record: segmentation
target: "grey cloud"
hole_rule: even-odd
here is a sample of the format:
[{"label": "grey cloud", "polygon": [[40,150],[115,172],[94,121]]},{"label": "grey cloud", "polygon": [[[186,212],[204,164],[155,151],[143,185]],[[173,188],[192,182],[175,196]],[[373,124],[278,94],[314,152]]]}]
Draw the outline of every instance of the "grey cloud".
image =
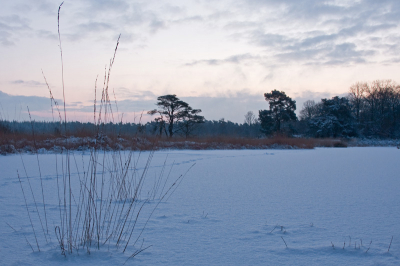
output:
[{"label": "grey cloud", "polygon": [[[51,102],[49,98],[45,97],[11,95],[0,91],[0,119],[17,120],[29,120],[27,109],[28,105],[30,112],[38,112],[51,114]],[[154,94],[148,91],[145,91],[136,93],[137,98],[133,99],[121,100],[117,99],[118,111],[121,114],[125,112],[136,112],[139,114],[155,108],[156,97],[148,98],[144,98]],[[93,103],[72,102],[66,104],[67,112],[78,112],[93,113]],[[114,113],[116,113],[117,109],[114,101],[111,101],[111,106]],[[59,106],[63,106],[63,101],[59,99],[55,99]],[[37,118],[47,120],[50,118],[42,117]]]},{"label": "grey cloud", "polygon": [[274,73],[271,69],[270,73],[263,78],[263,82],[268,81],[266,80],[270,80],[274,78]]},{"label": "grey cloud", "polygon": [[341,15],[345,14],[349,11],[349,7],[338,6],[331,4],[326,3],[328,2],[316,1],[291,1],[287,12],[290,17],[307,20],[312,20],[317,17],[319,18],[324,16]]},{"label": "grey cloud", "polygon": [[55,40],[59,39],[58,38],[57,34],[54,33],[50,31],[44,30],[37,30],[36,33],[39,38]]},{"label": "grey cloud", "polygon": [[400,57],[395,57],[397,58],[391,58],[393,59],[383,61],[382,63],[385,65],[397,64],[400,63]]},{"label": "grey cloud", "polygon": [[225,29],[232,30],[249,29],[256,28],[260,25],[258,23],[251,21],[231,21],[233,22],[228,22],[224,27]]},{"label": "grey cloud", "polygon": [[221,60],[213,59],[210,59],[206,60],[197,60],[190,63],[185,64],[185,66],[193,66],[199,64],[215,65],[219,65],[221,62]]},{"label": "grey cloud", "polygon": [[[244,116],[248,111],[252,111],[257,115],[259,110],[267,109],[268,105],[265,100],[262,93],[258,94],[252,94],[246,90],[236,92],[229,92],[226,94],[215,97],[204,96],[196,97],[178,97],[194,108],[202,110],[202,115],[209,120],[218,120],[222,118],[239,123],[243,123]],[[155,108],[156,98],[149,100],[145,100],[131,99],[118,101],[118,110],[120,114],[127,112],[136,112],[139,116],[143,111],[144,115],[147,111]],[[89,106],[78,110],[84,110],[87,112],[93,112],[93,108]]]},{"label": "grey cloud", "polygon": [[[257,93],[250,93],[248,90],[244,89],[240,91],[229,92],[213,97],[204,95],[199,97],[178,97],[194,108],[202,110],[202,115],[209,120],[218,120],[222,118],[238,123],[243,123],[244,116],[248,111],[252,111],[257,115],[259,110],[268,109],[268,105],[263,96],[263,92]],[[25,115],[22,119],[28,119],[26,106],[29,106],[30,111],[51,112],[50,100],[46,97],[28,96],[13,96],[0,91],[1,117],[13,120],[17,109]],[[138,118],[142,114],[146,114],[147,111],[155,108],[156,98],[152,92],[148,91],[137,92],[138,98],[121,100],[117,100],[117,105],[112,101],[111,106],[115,117],[117,113],[117,107],[118,105],[118,114],[129,113],[137,113]],[[289,95],[296,101],[297,107],[297,113],[301,110],[303,103],[308,100],[312,100],[319,101],[323,98],[328,98],[336,96],[329,92],[316,92],[306,91],[299,94]],[[81,102],[74,102],[67,105],[67,112],[78,112],[93,113],[93,105],[89,104],[85,105]],[[151,96],[151,98],[145,98],[146,95]],[[57,100],[58,102],[62,104],[62,100]],[[346,96],[346,94],[342,94],[341,96]]]},{"label": "grey cloud", "polygon": [[[155,99],[149,100],[137,99],[133,99],[117,100],[117,104],[116,106],[114,101],[111,101],[111,110],[112,108],[114,115],[118,109],[118,114],[135,112],[139,114],[143,112],[145,114],[146,112],[155,108],[156,98]],[[91,105],[79,106],[77,105],[74,107],[71,106],[68,110],[73,111],[91,113],[93,113],[93,105]],[[97,105],[97,110],[99,110],[99,105]]]},{"label": "grey cloud", "polygon": [[166,11],[167,13],[174,14],[180,14],[184,13],[184,8],[181,7],[176,5],[165,4],[162,6],[162,10]]},{"label": "grey cloud", "polygon": [[132,91],[128,89],[124,88],[119,88],[117,91],[118,95],[123,95],[124,99],[125,98],[140,100],[148,100],[150,99],[155,100],[158,96],[155,95],[152,91],[146,90],[138,90]]},{"label": "grey cloud", "polygon": [[15,80],[11,82],[13,84],[29,86],[34,86],[32,87],[41,86],[46,86],[46,84],[44,83],[32,80],[28,81],[20,80]]},{"label": "grey cloud", "polygon": [[[251,110],[256,113],[262,109],[266,109],[267,105],[262,94],[251,94],[246,90],[236,92],[228,92],[227,94],[214,97],[203,96],[197,97],[181,97],[178,95],[179,98],[187,103],[194,108],[202,110],[202,115],[209,120],[218,120],[222,118],[243,124],[243,118],[247,111]],[[119,113],[130,112],[135,112],[140,115],[144,110],[144,114],[149,110],[156,108],[155,104],[156,102],[156,97],[153,99],[146,100],[134,99],[130,99],[119,101],[117,101]],[[84,110],[88,112],[93,112],[93,107],[88,107]]]},{"label": "grey cloud", "polygon": [[117,99],[117,101],[119,101],[118,98],[129,99],[136,99],[141,100],[152,99],[156,99],[157,96],[151,91],[149,90],[142,90],[130,89],[123,87],[119,87],[119,88],[114,89],[112,93],[116,95]]},{"label": "grey cloud", "polygon": [[[392,51],[397,51],[397,42],[393,42],[391,47],[382,45],[382,43],[361,41],[373,36],[378,37],[387,44],[389,38],[400,35],[395,30],[399,28],[400,2],[394,0],[378,1],[369,0],[351,1],[340,3],[336,1],[292,0],[244,0],[236,2],[234,5],[239,13],[239,9],[249,20],[233,18],[227,21],[224,28],[237,40],[244,40],[251,44],[267,48],[266,52],[281,60],[296,61],[307,64],[319,64],[323,63],[334,64],[363,63],[371,60],[372,56],[378,53],[388,56],[392,56]],[[268,11],[272,18],[259,16]],[[356,46],[362,44],[362,50],[358,50]],[[211,60],[210,64],[217,63]],[[277,27],[282,30],[277,31]]]},{"label": "grey cloud", "polygon": [[222,10],[218,11],[206,16],[207,20],[213,20],[215,21],[230,18],[233,16],[232,12],[228,11],[227,12],[227,8],[226,10]]},{"label": "grey cloud", "polygon": [[113,32],[115,31],[115,27],[111,24],[109,23],[103,22],[89,21],[91,22],[86,22],[76,25],[75,28],[72,33],[68,33],[64,34],[70,41],[78,41],[89,36],[94,35],[98,37],[102,35],[106,32]]},{"label": "grey cloud", "polygon": [[278,34],[264,33],[259,32],[261,31],[256,31],[252,33],[252,38],[251,36],[252,41],[258,45],[268,47],[275,47],[284,45],[294,41],[286,36]]},{"label": "grey cloud", "polygon": [[21,11],[22,10],[26,12],[40,12],[47,15],[54,15],[54,12],[57,11],[58,5],[62,2],[57,2],[49,0],[36,0],[34,1],[30,1],[23,4],[19,4],[15,5],[14,9],[17,11]]},{"label": "grey cloud", "polygon": [[22,18],[19,16],[14,14],[14,15],[0,17],[0,21],[2,22],[0,25],[0,27],[10,30],[26,30],[31,28],[28,26],[28,22],[26,19]]},{"label": "grey cloud", "polygon": [[77,102],[72,102],[68,104],[66,104],[67,107],[71,107],[78,106],[83,104],[84,103],[79,101]]},{"label": "grey cloud", "polygon": [[181,19],[183,15],[180,7],[166,4],[154,7],[154,3],[150,1],[144,2],[116,0],[83,0],[85,1],[71,3],[77,10],[72,17],[67,15],[64,24],[69,26],[62,34],[70,41],[76,41],[88,38],[105,39],[109,39],[111,35],[115,35],[115,32],[123,33],[123,36],[128,36],[124,42],[132,42],[144,40],[149,35],[155,34],[159,31],[167,28],[171,22]]},{"label": "grey cloud", "polygon": [[114,29],[114,26],[112,24],[103,22],[89,22],[87,23],[83,23],[78,26],[80,30],[88,32],[93,31],[97,31],[110,30]]},{"label": "grey cloud", "polygon": [[151,91],[140,91],[136,93],[135,92],[134,97],[139,98],[147,98],[149,97],[154,98],[155,96],[155,94]]},{"label": "grey cloud", "polygon": [[313,49],[299,50],[280,53],[279,53],[273,56],[280,62],[288,62],[286,61],[292,62],[297,61],[304,62],[308,62],[308,63],[321,60],[323,54],[330,50],[326,49],[328,48],[321,48],[317,49]]},{"label": "grey cloud", "polygon": [[16,44],[14,42],[10,40],[12,36],[12,34],[6,31],[1,31],[0,29],[0,43],[4,46],[12,46]]},{"label": "grey cloud", "polygon": [[338,33],[338,36],[348,37],[349,36],[356,36],[360,34],[370,34],[390,29],[396,28],[398,26],[395,24],[390,24],[384,23],[386,24],[370,25],[364,25],[366,24],[359,22],[361,23],[352,26],[341,29]]},{"label": "grey cloud", "polygon": [[[57,10],[57,4],[51,1],[41,0],[35,0],[33,4],[33,1],[32,1],[21,4],[12,5],[11,12],[8,13],[14,13],[10,15],[0,17],[0,43],[4,46],[9,46],[14,45],[18,42],[21,37],[24,37],[32,32],[36,33],[39,38],[52,38],[52,34],[50,34],[44,30],[32,29],[31,25],[31,21],[32,15],[36,16],[39,14],[39,16],[44,16],[40,13],[53,16]],[[17,15],[16,13],[20,13],[24,15]]]},{"label": "grey cloud", "polygon": [[132,26],[142,25],[147,20],[149,20],[149,14],[150,12],[145,10],[145,8],[138,4],[132,4],[130,8],[123,13],[121,19],[124,24]]},{"label": "grey cloud", "polygon": [[157,19],[155,19],[151,21],[149,25],[151,30],[151,33],[156,33],[158,30],[163,29],[167,27],[165,22]]},{"label": "grey cloud", "polygon": [[6,16],[0,17],[0,43],[4,46],[11,46],[15,44],[15,41],[19,34],[23,33],[31,29],[29,26],[27,21],[19,16],[15,15],[10,15],[12,16]]},{"label": "grey cloud", "polygon": [[297,62],[295,61],[309,65],[347,65],[353,63],[357,64],[369,62],[368,61],[369,56],[374,55],[376,51],[370,50],[358,50],[356,45],[353,43],[341,43],[336,45],[334,44],[330,44],[320,48],[303,49],[276,54],[275,56],[281,63],[282,61]]},{"label": "grey cloud", "polygon": [[259,110],[266,109],[267,105],[262,95],[258,96],[249,94],[244,95],[246,96],[228,97],[182,97],[182,99],[190,104],[194,108],[202,110],[202,115],[208,120],[218,120],[222,118],[238,123],[243,123],[244,116],[248,111],[252,111],[257,115]]},{"label": "grey cloud", "polygon": [[[136,34],[131,33],[126,31],[121,31],[120,34],[120,42],[123,43],[129,43],[140,39],[140,37]],[[145,45],[142,44],[134,46],[136,50],[137,49],[142,49],[148,47]],[[117,40],[119,36],[119,34],[114,34],[112,38],[113,40]]]},{"label": "grey cloud", "polygon": [[197,60],[190,63],[185,64],[185,66],[192,66],[200,64],[213,65],[219,65],[227,63],[238,64],[251,61],[263,59],[259,56],[258,56],[250,54],[241,54],[239,55],[234,55],[224,59],[215,59],[201,60]]},{"label": "grey cloud", "polygon": [[256,14],[260,11],[265,11],[276,10],[275,15],[282,21],[291,21],[295,20],[308,21],[317,21],[321,18],[337,15],[346,15],[352,10],[353,6],[348,6],[338,5],[330,1],[306,0],[242,0],[235,2],[238,7],[243,10],[252,14]]},{"label": "grey cloud", "polygon": [[115,12],[119,13],[120,12],[124,12],[128,9],[129,9],[130,4],[126,1],[120,0],[87,0],[83,2],[87,4],[87,11],[88,11],[92,12],[90,14],[96,15],[99,13],[103,13],[108,14],[111,12]]},{"label": "grey cloud", "polygon": [[[27,106],[29,108],[30,112],[34,112],[38,111],[43,112],[51,112],[51,103],[50,99],[45,97],[31,96],[26,96],[10,95],[6,93],[0,91],[1,117],[11,120],[16,119],[28,120],[29,119],[27,110]],[[62,102],[61,100],[57,100],[58,102]]]},{"label": "grey cloud", "polygon": [[336,45],[334,49],[329,53],[326,56],[331,59],[334,63],[335,64],[339,64],[337,63],[344,64],[343,60],[348,61],[346,62],[352,61],[356,63],[362,63],[366,61],[365,58],[366,57],[375,53],[372,51],[364,51],[356,50],[356,45],[352,43],[344,43],[342,44]]},{"label": "grey cloud", "polygon": [[185,17],[170,21],[173,23],[178,23],[176,24],[191,22],[202,22],[206,20],[201,16],[200,16],[196,15],[198,16],[193,16]]},{"label": "grey cloud", "polygon": [[305,48],[310,47],[314,47],[320,44],[328,42],[332,42],[338,39],[338,35],[336,34],[331,34],[327,35],[320,35],[313,37],[307,38],[303,40],[302,40],[296,45],[294,46],[299,47]]}]

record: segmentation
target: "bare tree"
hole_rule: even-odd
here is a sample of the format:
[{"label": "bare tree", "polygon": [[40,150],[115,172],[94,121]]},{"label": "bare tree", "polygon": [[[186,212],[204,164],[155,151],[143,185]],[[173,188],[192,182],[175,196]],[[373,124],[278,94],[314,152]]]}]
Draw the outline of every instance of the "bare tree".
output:
[{"label": "bare tree", "polygon": [[355,114],[357,122],[359,123],[360,121],[360,112],[362,109],[362,107],[364,100],[365,93],[368,91],[369,87],[368,83],[357,82],[350,87],[349,92],[349,98],[350,102],[354,107]]},{"label": "bare tree", "polygon": [[303,120],[308,120],[314,117],[318,114],[318,110],[319,106],[314,100],[307,100],[307,101],[303,103],[303,108],[300,112],[300,119]]},{"label": "bare tree", "polygon": [[252,111],[248,111],[244,116],[245,118],[244,123],[249,125],[250,126],[256,123],[257,119],[253,112]]}]

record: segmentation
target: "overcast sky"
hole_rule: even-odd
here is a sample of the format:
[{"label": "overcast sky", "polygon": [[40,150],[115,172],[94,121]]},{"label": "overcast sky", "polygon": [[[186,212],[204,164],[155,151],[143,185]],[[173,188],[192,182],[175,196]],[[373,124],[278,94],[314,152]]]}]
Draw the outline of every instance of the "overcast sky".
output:
[{"label": "overcast sky", "polygon": [[[275,89],[284,91],[297,101],[299,110],[305,100],[345,94],[354,82],[380,79],[391,79],[399,83],[400,57],[400,33],[399,28],[400,0],[338,0],[334,1],[312,0],[225,0],[217,1],[203,0],[147,1],[115,0],[66,0],[61,8],[60,25],[63,52],[66,95],[69,120],[87,120],[92,118],[96,76],[98,93],[102,86],[105,68],[112,57],[119,33],[121,38],[110,80],[110,89],[114,90],[120,114],[124,113],[124,121],[133,122],[133,116],[154,108],[157,96],[168,94],[175,94],[186,101],[194,108],[201,108],[205,117],[210,120],[223,118],[242,123],[246,112],[269,108],[262,95]],[[26,119],[26,105],[31,106],[32,115],[36,118],[51,117],[49,93],[42,74],[42,69],[56,99],[62,99],[61,65],[57,29],[57,13],[60,2],[43,0],[13,0],[3,1],[0,15],[0,119]]]}]

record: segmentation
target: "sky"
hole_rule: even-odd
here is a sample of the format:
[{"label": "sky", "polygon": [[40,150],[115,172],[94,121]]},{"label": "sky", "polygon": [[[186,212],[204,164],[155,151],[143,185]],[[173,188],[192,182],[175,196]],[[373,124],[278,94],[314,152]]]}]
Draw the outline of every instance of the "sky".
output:
[{"label": "sky", "polygon": [[[120,0],[66,0],[60,10],[60,28],[63,65],[61,59],[57,28],[57,12],[61,2],[42,0],[16,0],[2,2],[0,14],[0,119],[29,120],[27,106],[33,119],[52,120],[49,87],[59,104],[63,102],[62,67],[64,72],[65,98],[67,109],[67,120],[93,121],[93,99],[100,99],[104,81],[105,72],[109,65],[119,36],[120,40],[109,82],[111,100],[117,103],[113,110],[123,122],[138,122],[142,113],[155,108],[158,95],[175,94],[195,109],[202,109],[202,115],[209,120],[223,119],[243,123],[246,112],[252,111],[257,115],[259,110],[269,108],[262,94],[276,89],[284,92],[297,101],[297,111],[301,110],[304,101],[331,97],[336,95],[345,96],[352,84],[380,79],[391,79],[399,83],[398,75],[400,68],[400,33],[399,29],[400,1],[396,0],[318,0],[223,0],[219,1],[201,0],[142,1]],[[147,121],[152,118],[143,115],[142,120]]]}]

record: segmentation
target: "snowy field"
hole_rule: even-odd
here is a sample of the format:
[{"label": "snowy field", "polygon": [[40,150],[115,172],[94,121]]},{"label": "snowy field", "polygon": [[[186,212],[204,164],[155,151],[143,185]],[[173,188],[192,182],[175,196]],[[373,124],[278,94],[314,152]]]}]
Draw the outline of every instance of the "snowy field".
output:
[{"label": "snowy field", "polygon": [[[207,151],[161,151],[154,154],[147,175],[142,197],[151,189],[163,170],[165,178],[171,169],[170,181],[184,173],[195,163],[171,196],[158,205],[135,247],[150,247],[132,259],[127,260],[135,250],[133,246],[126,252],[106,244],[98,250],[92,249],[90,255],[83,251],[65,257],[61,255],[54,229],[59,221],[59,209],[57,190],[56,159],[60,170],[62,155],[48,154],[39,155],[39,160],[46,204],[49,233],[47,242],[35,215],[35,209],[25,173],[24,165],[39,206],[39,212],[43,211],[38,161],[35,154],[0,156],[0,265],[123,265],[208,265],[400,265],[400,150],[392,147],[366,147],[362,148],[320,148],[312,150],[229,150]],[[90,157],[89,153],[75,152],[71,160],[71,178],[74,182],[82,178],[82,172]],[[36,251],[36,244],[17,174],[17,169],[26,194],[28,208],[32,216],[41,252],[33,252],[26,239]],[[143,205],[144,209],[138,228],[142,227],[158,201],[156,199]],[[143,169],[150,153],[146,152],[137,161],[137,169]],[[387,251],[393,235],[393,242]]]}]

